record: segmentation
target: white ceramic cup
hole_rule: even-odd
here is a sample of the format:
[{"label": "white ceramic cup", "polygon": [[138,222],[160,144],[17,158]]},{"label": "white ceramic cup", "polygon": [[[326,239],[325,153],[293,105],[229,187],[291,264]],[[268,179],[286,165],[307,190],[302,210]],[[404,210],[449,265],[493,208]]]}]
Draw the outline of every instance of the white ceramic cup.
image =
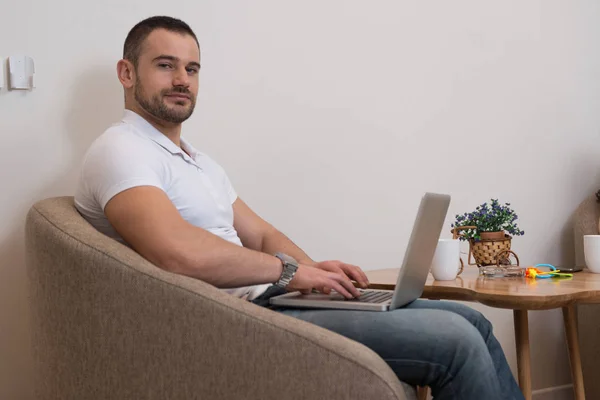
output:
[{"label": "white ceramic cup", "polygon": [[458,239],[439,239],[433,259],[431,268],[431,272],[435,280],[454,280],[459,273],[461,267],[460,262],[460,243]]},{"label": "white ceramic cup", "polygon": [[584,235],[584,250],[585,262],[587,267],[591,272],[596,273],[600,273],[600,235]]}]

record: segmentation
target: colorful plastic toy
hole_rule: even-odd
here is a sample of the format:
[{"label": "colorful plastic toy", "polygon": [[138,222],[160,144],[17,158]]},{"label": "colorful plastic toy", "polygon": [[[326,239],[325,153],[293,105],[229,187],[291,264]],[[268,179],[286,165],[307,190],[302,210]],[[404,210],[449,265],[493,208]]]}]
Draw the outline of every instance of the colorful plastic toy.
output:
[{"label": "colorful plastic toy", "polygon": [[[550,264],[537,264],[533,267],[527,267],[525,272],[525,276],[529,278],[537,279],[554,278],[570,278],[574,275],[570,273],[561,273],[557,268]],[[550,268],[550,271],[545,271],[538,268],[540,267],[546,267]]]}]

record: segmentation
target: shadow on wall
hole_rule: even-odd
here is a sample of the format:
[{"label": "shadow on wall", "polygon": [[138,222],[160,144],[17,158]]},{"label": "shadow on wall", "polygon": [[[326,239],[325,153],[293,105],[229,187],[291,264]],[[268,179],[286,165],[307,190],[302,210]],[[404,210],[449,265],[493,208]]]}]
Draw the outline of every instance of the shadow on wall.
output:
[{"label": "shadow on wall", "polygon": [[[64,174],[57,185],[64,189],[73,188],[77,181],[80,165],[86,151],[94,140],[111,125],[119,121],[122,117],[124,100],[122,88],[116,74],[116,68],[103,67],[88,70],[76,79],[77,84],[71,98],[71,106],[65,117],[66,132],[72,146],[72,157]],[[64,192],[72,193],[72,189]]]},{"label": "shadow on wall", "polygon": [[[569,179],[570,184],[565,187],[557,188],[558,191],[569,194],[573,199],[573,208],[569,217],[564,223],[560,232],[557,232],[556,240],[551,241],[552,245],[546,249],[546,254],[554,254],[557,258],[538,262],[546,262],[557,263],[558,266],[573,266],[576,260],[575,253],[575,243],[573,231],[575,212],[580,203],[596,192],[600,187],[600,166],[596,154],[591,153],[579,155],[570,167],[570,174],[573,178]],[[553,248],[554,244],[558,245],[558,252]],[[547,218],[553,218],[550,213]]]},{"label": "shadow on wall", "polygon": [[[8,73],[5,73],[4,76],[0,76],[0,96],[6,95],[8,92],[8,79],[7,77]],[[9,65],[8,59],[7,59],[3,61],[1,57],[0,60],[0,69],[1,67],[3,71],[9,71],[8,65]]]},{"label": "shadow on wall", "polygon": [[[32,188],[30,195],[23,199],[13,212],[20,216],[9,230],[9,234],[0,244],[0,320],[3,324],[0,328],[0,350],[3,360],[0,364],[0,399],[32,399],[32,378],[29,327],[29,318],[28,295],[25,262],[24,227],[26,214],[33,203],[44,198],[66,195],[73,195],[83,157],[90,144],[105,130],[112,124],[120,120],[123,108],[123,93],[113,68],[94,68],[76,78],[68,110],[65,116],[66,135],[71,146],[71,151],[60,152],[71,155],[60,161],[64,169],[57,174],[53,183],[37,188]],[[57,132],[58,137],[62,132]]]}]

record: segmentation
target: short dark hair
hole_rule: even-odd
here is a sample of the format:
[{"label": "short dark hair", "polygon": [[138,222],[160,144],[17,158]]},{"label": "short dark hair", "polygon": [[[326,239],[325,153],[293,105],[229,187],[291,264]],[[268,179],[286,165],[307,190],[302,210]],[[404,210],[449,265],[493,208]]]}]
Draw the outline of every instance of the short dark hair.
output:
[{"label": "short dark hair", "polygon": [[140,22],[133,27],[128,34],[124,44],[123,54],[123,58],[129,60],[137,67],[140,54],[143,43],[150,33],[157,29],[163,29],[182,34],[187,34],[193,37],[199,48],[199,43],[195,34],[188,24],[178,19],[166,16],[155,16],[146,19]]}]

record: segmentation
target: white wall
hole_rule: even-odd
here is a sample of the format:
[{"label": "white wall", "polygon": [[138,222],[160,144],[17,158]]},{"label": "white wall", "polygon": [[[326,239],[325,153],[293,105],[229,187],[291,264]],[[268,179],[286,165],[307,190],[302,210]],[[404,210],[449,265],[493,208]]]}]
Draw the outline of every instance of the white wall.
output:
[{"label": "white wall", "polygon": [[[421,193],[427,190],[452,193],[451,214],[463,212],[494,196],[514,204],[526,234],[512,243],[525,265],[537,262],[568,263],[573,259],[568,219],[578,203],[600,185],[599,133],[600,123],[600,4],[596,1],[408,1],[308,0],[293,3],[275,0],[179,2],[128,0],[93,2],[69,0],[10,3],[2,0],[2,8],[7,14],[0,23],[0,57],[20,52],[36,59],[36,89],[30,93],[0,91],[1,174],[4,187],[0,215],[0,398],[26,398],[29,393],[22,234],[25,213],[34,201],[46,197],[73,193],[79,161],[90,142],[121,115],[122,93],[114,72],[127,31],[139,20],[159,13],[184,18],[197,32],[202,48],[201,92],[196,113],[185,127],[186,137],[223,164],[244,200],[318,259],[339,258],[371,269],[398,266]],[[544,388],[570,382],[560,312],[531,312],[531,331],[535,389]],[[492,321],[513,368],[516,364],[511,312],[478,306]]]}]

